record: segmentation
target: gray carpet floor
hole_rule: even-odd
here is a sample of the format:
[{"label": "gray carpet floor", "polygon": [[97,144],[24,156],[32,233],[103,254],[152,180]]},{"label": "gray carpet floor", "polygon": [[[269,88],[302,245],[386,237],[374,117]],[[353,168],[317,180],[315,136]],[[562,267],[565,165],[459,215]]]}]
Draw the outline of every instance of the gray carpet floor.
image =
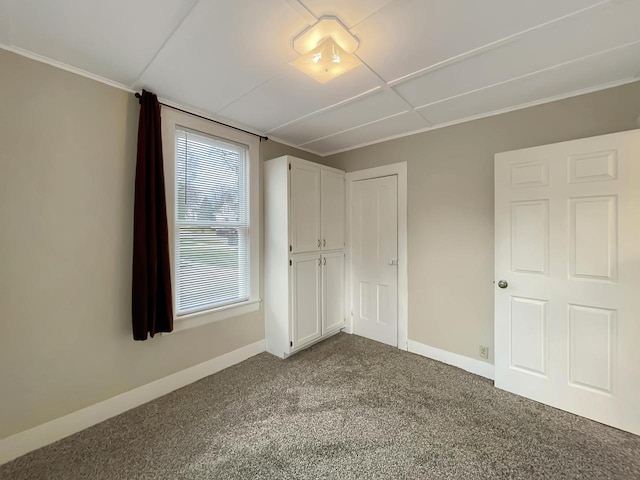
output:
[{"label": "gray carpet floor", "polygon": [[455,479],[640,479],[640,438],[493,388],[492,382],[452,367],[355,336],[340,334],[284,361],[265,353],[0,467],[0,479]]}]

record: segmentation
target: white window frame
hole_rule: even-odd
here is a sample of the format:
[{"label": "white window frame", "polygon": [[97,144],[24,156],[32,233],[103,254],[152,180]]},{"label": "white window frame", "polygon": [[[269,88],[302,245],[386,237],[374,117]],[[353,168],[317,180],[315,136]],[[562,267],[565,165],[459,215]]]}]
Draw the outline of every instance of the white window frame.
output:
[{"label": "white window frame", "polygon": [[[167,107],[162,107],[161,113],[162,123],[162,136],[167,215],[169,238],[172,293],[173,291],[174,332],[199,326],[257,311],[260,307],[260,233],[261,225],[259,195],[259,138]],[[249,277],[249,300],[181,315],[177,315],[176,282],[176,210],[175,192],[176,148],[176,129],[181,127],[246,146],[248,159],[249,185]]]}]

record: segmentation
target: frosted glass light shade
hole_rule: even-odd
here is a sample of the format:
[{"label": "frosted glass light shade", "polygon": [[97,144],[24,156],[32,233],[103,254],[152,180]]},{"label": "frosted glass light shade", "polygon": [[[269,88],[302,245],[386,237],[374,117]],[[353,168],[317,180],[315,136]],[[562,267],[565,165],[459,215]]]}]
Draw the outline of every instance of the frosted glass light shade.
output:
[{"label": "frosted glass light shade", "polygon": [[330,36],[323,40],[312,50],[291,62],[291,64],[320,83],[325,83],[353,69],[361,64],[358,59],[354,56],[345,52]]}]

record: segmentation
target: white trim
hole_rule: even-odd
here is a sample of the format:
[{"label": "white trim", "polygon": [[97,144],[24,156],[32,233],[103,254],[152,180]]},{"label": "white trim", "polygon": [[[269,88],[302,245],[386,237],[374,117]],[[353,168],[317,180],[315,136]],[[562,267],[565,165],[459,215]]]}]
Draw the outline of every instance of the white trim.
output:
[{"label": "white trim", "polygon": [[261,340],[220,356],[136,388],[103,401],[27,430],[18,433],[0,440],[0,465],[25,454],[59,440],[148,402],[243,361],[265,351],[265,341]]},{"label": "white trim", "polygon": [[407,215],[407,161],[346,173],[347,200],[346,205],[346,256],[346,272],[345,305],[346,309],[345,316],[347,320],[345,328],[346,333],[353,333],[353,327],[351,285],[351,214],[352,182],[356,181],[396,175],[398,183],[398,322],[398,348],[404,350],[408,349],[408,253],[407,240],[408,236]]},{"label": "white trim", "polygon": [[262,211],[260,197],[260,172],[259,141],[257,137],[173,109],[169,107],[162,107],[162,136],[164,159],[165,185],[167,202],[167,218],[169,234],[172,290],[174,294],[174,312],[177,312],[177,298],[175,282],[177,250],[177,230],[175,224],[175,131],[178,126],[185,127],[226,140],[247,146],[249,177],[249,286],[249,300],[242,303],[248,307],[239,313],[227,312],[222,308],[208,310],[195,315],[174,316],[177,330],[182,330],[210,323],[258,309],[260,286],[260,232]]},{"label": "white trim", "polygon": [[174,327],[172,332],[161,333],[162,336],[171,335],[177,332],[186,330],[234,317],[243,315],[260,310],[261,299],[257,300],[251,300],[232,304],[212,309],[179,316],[174,319]]},{"label": "white trim", "polygon": [[[375,141],[365,142],[352,146],[323,153],[313,152],[321,157],[325,157],[389,141],[396,139],[414,135],[476,120],[499,115],[557,101],[621,86],[638,81],[640,76],[635,76],[616,81],[610,82],[587,88],[553,96],[518,105],[467,117],[462,118],[428,127],[426,127],[374,140]],[[338,135],[343,132],[338,132],[333,135]],[[416,109],[416,113],[421,114]]]},{"label": "white trim", "polygon": [[0,44],[0,49],[2,49],[16,54],[60,69],[107,85],[130,93],[135,93],[135,90],[121,83],[64,63],[35,53],[18,47]]},{"label": "white trim", "polygon": [[489,379],[494,380],[494,365],[489,363],[440,349],[411,340],[408,341],[408,351],[443,363],[457,367],[469,372]]}]

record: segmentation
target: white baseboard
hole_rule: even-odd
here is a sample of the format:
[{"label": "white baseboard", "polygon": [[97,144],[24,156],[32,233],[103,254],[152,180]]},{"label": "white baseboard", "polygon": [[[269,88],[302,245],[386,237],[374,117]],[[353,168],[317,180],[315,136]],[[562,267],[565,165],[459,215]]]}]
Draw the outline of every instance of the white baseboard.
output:
[{"label": "white baseboard", "polygon": [[467,371],[487,378],[493,380],[494,378],[494,365],[486,362],[443,350],[417,342],[409,340],[408,345],[408,351],[435,360],[460,368]]},{"label": "white baseboard", "polygon": [[265,341],[262,340],[149,383],[72,413],[0,440],[0,465],[32,451],[52,443],[164,395],[243,361],[265,351]]}]

